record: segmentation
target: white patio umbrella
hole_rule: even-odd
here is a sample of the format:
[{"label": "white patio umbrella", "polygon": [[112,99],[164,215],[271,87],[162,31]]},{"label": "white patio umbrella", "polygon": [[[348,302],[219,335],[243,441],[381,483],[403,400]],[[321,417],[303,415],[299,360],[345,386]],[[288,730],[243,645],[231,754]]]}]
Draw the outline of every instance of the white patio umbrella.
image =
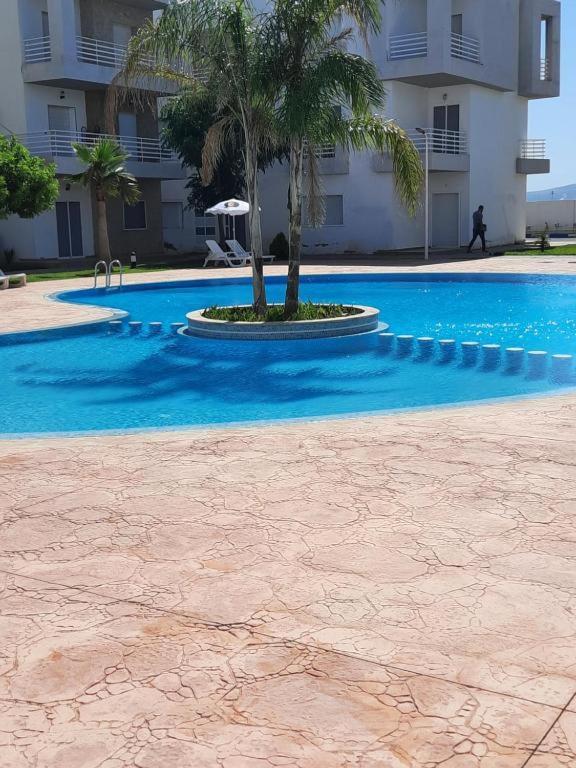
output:
[{"label": "white patio umbrella", "polygon": [[235,199],[229,199],[231,200],[221,201],[214,206],[206,210],[206,213],[217,216],[220,215],[227,215],[232,217],[233,225],[233,239],[236,239],[236,233],[235,216],[244,216],[248,214],[250,210],[250,206],[248,202]]}]

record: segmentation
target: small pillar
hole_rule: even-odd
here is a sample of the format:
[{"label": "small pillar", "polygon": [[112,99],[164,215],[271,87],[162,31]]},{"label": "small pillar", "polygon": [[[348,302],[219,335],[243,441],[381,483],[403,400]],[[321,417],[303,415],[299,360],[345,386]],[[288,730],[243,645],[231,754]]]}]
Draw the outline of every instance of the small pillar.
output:
[{"label": "small pillar", "polygon": [[383,352],[388,353],[390,352],[393,346],[394,340],[396,335],[392,333],[380,333],[379,338],[381,346]]},{"label": "small pillar", "polygon": [[412,353],[414,344],[414,335],[400,335],[396,337],[397,339],[397,354],[402,357],[407,356]]},{"label": "small pillar", "polygon": [[498,367],[501,361],[501,345],[495,344],[486,344],[482,346],[483,356],[483,368],[486,370],[493,370]]},{"label": "small pillar", "polygon": [[533,351],[529,351],[527,355],[528,363],[528,377],[534,379],[539,379],[544,377],[546,373],[548,354],[546,351],[540,351],[537,350]]},{"label": "small pillar", "polygon": [[452,339],[442,339],[438,341],[441,353],[441,362],[448,362],[453,359],[454,359],[456,351],[456,340]]},{"label": "small pillar", "polygon": [[566,354],[558,354],[552,356],[551,363],[551,376],[553,381],[559,383],[566,383],[572,381],[573,365],[573,356]]},{"label": "small pillar", "polygon": [[135,334],[140,332],[142,328],[142,322],[140,321],[130,321],[128,324],[131,333]]},{"label": "small pillar", "polygon": [[161,322],[150,322],[149,325],[149,331],[151,335],[153,334],[157,334],[161,333],[163,327],[163,323]]},{"label": "small pillar", "polygon": [[109,321],[108,325],[110,330],[116,333],[118,333],[122,330],[123,326],[123,321],[119,320],[112,320],[114,321]]},{"label": "small pillar", "polygon": [[435,340],[433,337],[419,337],[417,341],[419,353],[419,358],[422,360],[427,360],[431,358],[433,354],[434,350],[434,346]]},{"label": "small pillar", "polygon": [[171,331],[173,334],[177,334],[179,330],[185,326],[185,323],[181,322],[174,322],[170,324]]},{"label": "small pillar", "polygon": [[524,362],[525,352],[524,348],[512,347],[505,350],[506,364],[506,371],[510,373],[517,373],[522,369]]},{"label": "small pillar", "polygon": [[468,367],[472,367],[477,364],[479,356],[479,342],[462,342],[461,346],[462,348],[462,357],[464,366]]}]

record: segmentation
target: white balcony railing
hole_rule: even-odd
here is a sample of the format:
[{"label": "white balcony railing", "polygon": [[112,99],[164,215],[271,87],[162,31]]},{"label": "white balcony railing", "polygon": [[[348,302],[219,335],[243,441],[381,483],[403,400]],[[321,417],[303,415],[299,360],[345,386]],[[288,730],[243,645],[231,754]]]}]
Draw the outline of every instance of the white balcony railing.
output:
[{"label": "white balcony railing", "polygon": [[534,139],[521,141],[520,152],[520,157],[523,159],[546,159],[546,140]]},{"label": "white balcony railing", "polygon": [[82,132],[50,130],[43,132],[24,134],[19,137],[32,154],[49,157],[73,157],[75,153],[72,144],[79,143],[89,146],[93,146],[103,138],[109,138],[118,142],[128,155],[129,160],[135,162],[157,163],[162,162],[173,162],[178,160],[177,155],[171,150],[163,148],[161,140],[148,138],[121,136]]},{"label": "white balcony railing", "polygon": [[51,60],[51,42],[49,36],[41,36],[27,39],[23,41],[23,52],[24,62],[27,63],[46,62]]},{"label": "white balcony railing", "polygon": [[[115,68],[120,68],[124,65],[128,48],[127,45],[122,45],[112,42],[86,37],[77,37],[76,43],[77,49],[77,57],[80,62]],[[153,60],[151,57],[148,62],[151,67]]]},{"label": "white balcony railing", "polygon": [[474,37],[452,33],[451,36],[451,54],[453,57],[477,63],[481,62],[481,49],[479,40]]},{"label": "white balcony railing", "polygon": [[389,60],[398,60],[423,57],[428,56],[428,36],[426,32],[390,36],[389,41]]},{"label": "white balcony railing", "polygon": [[468,143],[468,137],[466,133],[462,131],[452,131],[437,129],[428,129],[426,135],[414,130],[410,130],[406,131],[409,137],[415,145],[419,152],[424,152],[426,147],[426,140],[428,140],[430,152],[441,154],[457,155],[468,154],[469,150]]},{"label": "white balcony railing", "polygon": [[540,62],[540,81],[547,81],[551,80],[551,68],[550,59],[546,58],[542,58]]}]

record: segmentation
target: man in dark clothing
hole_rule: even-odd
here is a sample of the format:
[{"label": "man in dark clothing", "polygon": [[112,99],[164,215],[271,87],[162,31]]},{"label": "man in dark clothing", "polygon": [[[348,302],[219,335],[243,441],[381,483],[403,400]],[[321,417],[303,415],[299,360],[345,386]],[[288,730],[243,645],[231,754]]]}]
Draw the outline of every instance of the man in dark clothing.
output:
[{"label": "man in dark clothing", "polygon": [[477,238],[480,237],[482,245],[482,252],[485,253],[486,249],[485,235],[486,227],[484,224],[483,217],[484,206],[480,205],[473,215],[473,237],[468,247],[468,253],[470,253]]}]

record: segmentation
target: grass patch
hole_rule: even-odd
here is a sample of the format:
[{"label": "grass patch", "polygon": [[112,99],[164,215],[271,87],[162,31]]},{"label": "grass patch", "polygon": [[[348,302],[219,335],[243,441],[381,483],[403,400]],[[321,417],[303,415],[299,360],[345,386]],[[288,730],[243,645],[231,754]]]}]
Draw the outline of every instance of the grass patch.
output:
[{"label": "grass patch", "polygon": [[285,316],[283,305],[270,306],[264,315],[257,314],[252,307],[219,307],[215,306],[207,309],[202,314],[208,319],[232,322],[270,322],[297,321],[315,320],[345,317],[360,314],[361,310],[353,307],[337,304],[320,305],[308,302],[300,304],[298,310],[289,317]]},{"label": "grass patch", "polygon": [[[27,273],[27,279],[29,283],[56,280],[63,280],[77,278],[92,278],[94,275],[94,269],[60,272],[49,272]],[[127,268],[123,268],[124,275],[140,273],[145,273],[184,268],[189,268],[189,265],[183,266],[152,265],[150,266],[141,266],[133,269]],[[103,277],[104,273],[102,272],[98,274]],[[118,274],[116,269],[114,275]]]},{"label": "grass patch", "polygon": [[556,247],[552,246],[541,251],[539,247],[529,248],[531,249],[508,251],[504,255],[508,256],[540,256],[544,255],[555,256],[576,256],[576,241],[573,245],[557,246]]}]

